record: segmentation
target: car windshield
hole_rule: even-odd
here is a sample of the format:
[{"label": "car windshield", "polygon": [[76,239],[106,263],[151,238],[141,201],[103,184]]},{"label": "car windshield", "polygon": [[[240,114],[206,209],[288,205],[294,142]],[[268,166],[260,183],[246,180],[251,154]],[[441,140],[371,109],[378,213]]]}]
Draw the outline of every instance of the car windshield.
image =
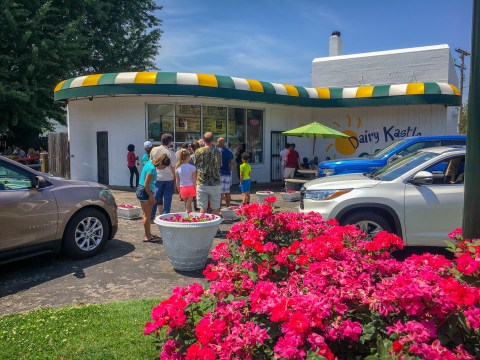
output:
[{"label": "car windshield", "polygon": [[382,168],[370,175],[373,178],[383,181],[391,181],[401,176],[410,170],[422,164],[438,155],[439,154],[424,151],[420,151],[404,157]]},{"label": "car windshield", "polygon": [[394,148],[395,148],[401,145],[406,142],[405,138],[404,140],[399,140],[392,143],[376,153],[371,156],[371,159],[380,159],[382,158]]}]

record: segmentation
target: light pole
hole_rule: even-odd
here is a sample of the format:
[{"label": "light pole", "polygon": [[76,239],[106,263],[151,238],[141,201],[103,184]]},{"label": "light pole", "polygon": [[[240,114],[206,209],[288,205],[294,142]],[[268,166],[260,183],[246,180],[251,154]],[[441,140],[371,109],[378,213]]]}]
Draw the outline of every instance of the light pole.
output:
[{"label": "light pole", "polygon": [[480,95],[480,0],[474,0],[473,6],[472,37],[472,51],[470,79],[469,94],[469,103],[467,137],[467,152],[465,170],[464,216],[463,217],[463,237],[469,239],[480,238],[480,185],[479,187],[480,176],[480,103],[479,99]]},{"label": "light pole", "polygon": [[463,96],[464,84],[465,74],[464,72],[466,68],[465,65],[465,58],[466,56],[470,56],[471,54],[466,51],[456,47],[455,51],[460,54],[461,64],[459,65],[454,65],[459,68],[460,68],[460,91],[461,103],[459,107],[459,111],[457,121],[457,134],[461,133],[460,132],[460,128],[461,120],[463,105]]}]

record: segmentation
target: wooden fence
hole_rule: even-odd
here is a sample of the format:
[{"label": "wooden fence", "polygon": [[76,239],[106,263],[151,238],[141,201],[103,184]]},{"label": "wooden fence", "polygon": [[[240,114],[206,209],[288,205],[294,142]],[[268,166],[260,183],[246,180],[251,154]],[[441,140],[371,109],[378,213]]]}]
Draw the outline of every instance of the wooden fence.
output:
[{"label": "wooden fence", "polygon": [[48,134],[48,172],[67,179],[71,178],[70,177],[70,157],[68,137],[67,133],[56,132],[52,132]]}]

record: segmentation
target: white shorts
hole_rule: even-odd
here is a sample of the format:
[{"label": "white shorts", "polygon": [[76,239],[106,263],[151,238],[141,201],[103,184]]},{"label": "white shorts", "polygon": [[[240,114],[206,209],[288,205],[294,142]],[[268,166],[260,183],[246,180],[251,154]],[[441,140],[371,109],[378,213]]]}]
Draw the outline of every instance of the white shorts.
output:
[{"label": "white shorts", "polygon": [[208,203],[210,200],[210,209],[215,210],[220,209],[220,205],[221,195],[220,185],[212,186],[197,184],[196,193],[197,191],[197,203],[200,208],[207,210],[208,208]]},{"label": "white shorts", "polygon": [[220,177],[221,193],[230,193],[230,189],[232,180],[232,176],[231,175],[225,176],[226,175],[221,175]]},{"label": "white shorts", "polygon": [[293,178],[295,173],[295,168],[287,168],[287,166],[284,170],[284,178]]}]

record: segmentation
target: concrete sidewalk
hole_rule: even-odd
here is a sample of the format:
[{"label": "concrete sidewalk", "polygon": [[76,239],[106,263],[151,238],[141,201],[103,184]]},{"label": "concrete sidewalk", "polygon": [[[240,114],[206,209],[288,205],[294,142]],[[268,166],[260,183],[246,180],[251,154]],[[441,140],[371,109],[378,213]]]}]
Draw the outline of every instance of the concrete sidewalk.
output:
[{"label": "concrete sidewalk", "polygon": [[[133,299],[168,297],[175,286],[183,286],[196,282],[206,284],[201,271],[189,272],[178,272],[171,268],[161,243],[143,243],[143,228],[141,219],[133,220],[119,219],[119,230],[114,240],[109,242],[102,253],[92,258],[84,260],[73,260],[57,255],[47,255],[0,266],[0,315],[22,312],[38,308],[95,303]],[[278,200],[276,205],[280,211],[297,211],[299,202],[284,203],[279,195],[281,183],[270,183],[268,184],[253,184],[252,189],[251,202],[257,201],[255,191],[269,189],[276,192]],[[135,205],[139,204],[134,192],[128,188],[112,188],[117,204],[127,203]],[[214,239],[214,246],[225,239],[225,235],[233,224],[225,222],[219,225],[223,235]],[[232,186],[232,205],[241,205],[241,195],[237,187]],[[175,195],[172,207],[173,212],[184,211],[184,203]],[[153,234],[159,234],[157,226],[152,224]]]}]

